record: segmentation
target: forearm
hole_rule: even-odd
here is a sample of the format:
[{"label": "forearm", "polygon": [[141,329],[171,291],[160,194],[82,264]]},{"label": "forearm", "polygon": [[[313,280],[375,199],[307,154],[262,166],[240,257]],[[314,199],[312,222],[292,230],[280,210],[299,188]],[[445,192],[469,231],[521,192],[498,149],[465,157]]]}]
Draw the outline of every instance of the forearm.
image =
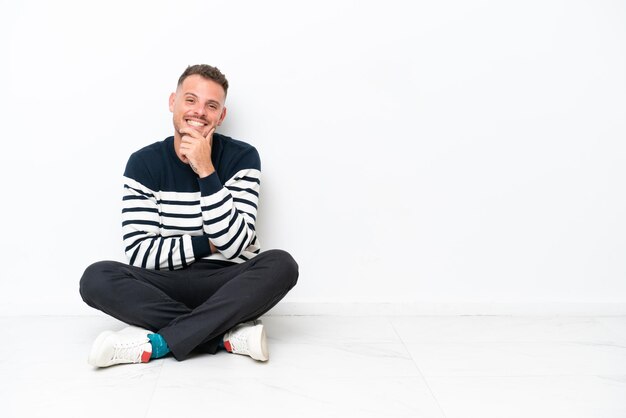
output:
[{"label": "forearm", "polygon": [[150,269],[164,269],[173,270],[183,268],[194,261],[193,247],[190,235],[168,238],[148,233],[144,231],[136,231],[139,233],[134,233],[126,234],[124,240],[126,253],[130,265]]},{"label": "forearm", "polygon": [[[129,263],[135,266],[151,269],[177,269],[185,267],[199,257],[211,254],[209,239],[207,235],[192,236],[184,231],[180,231],[169,229],[163,230],[161,224],[162,220],[155,193],[139,183],[129,178],[125,178],[122,218],[124,247]],[[166,236],[169,231],[172,236]]]},{"label": "forearm", "polygon": [[125,250],[130,265],[149,269],[164,270],[174,270],[186,267],[198,259],[217,252],[215,248],[210,242],[206,235],[195,236],[191,236],[187,234],[181,236],[165,237],[143,231],[128,228],[124,238]]}]

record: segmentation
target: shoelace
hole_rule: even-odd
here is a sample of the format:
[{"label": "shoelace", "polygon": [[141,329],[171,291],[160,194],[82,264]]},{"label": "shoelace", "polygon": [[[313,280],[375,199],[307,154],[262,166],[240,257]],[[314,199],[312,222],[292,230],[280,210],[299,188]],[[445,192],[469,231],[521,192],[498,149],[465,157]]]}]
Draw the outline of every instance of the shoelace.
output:
[{"label": "shoelace", "polygon": [[233,352],[247,354],[249,353],[247,335],[248,337],[248,329],[241,330],[235,330],[235,332],[231,333],[229,340],[232,348]]},{"label": "shoelace", "polygon": [[112,360],[130,361],[134,363],[141,363],[141,357],[144,351],[141,347],[147,342],[136,343],[138,342],[134,342],[132,343],[119,343],[114,346],[114,350],[112,356]]}]

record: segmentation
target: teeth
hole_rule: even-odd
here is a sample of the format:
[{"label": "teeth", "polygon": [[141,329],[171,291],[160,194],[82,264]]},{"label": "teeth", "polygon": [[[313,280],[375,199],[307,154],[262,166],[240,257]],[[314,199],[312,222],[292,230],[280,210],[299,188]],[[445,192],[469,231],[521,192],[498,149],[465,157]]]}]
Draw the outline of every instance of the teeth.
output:
[{"label": "teeth", "polygon": [[187,120],[187,123],[191,125],[192,126],[200,127],[205,125],[204,123],[191,120]]}]

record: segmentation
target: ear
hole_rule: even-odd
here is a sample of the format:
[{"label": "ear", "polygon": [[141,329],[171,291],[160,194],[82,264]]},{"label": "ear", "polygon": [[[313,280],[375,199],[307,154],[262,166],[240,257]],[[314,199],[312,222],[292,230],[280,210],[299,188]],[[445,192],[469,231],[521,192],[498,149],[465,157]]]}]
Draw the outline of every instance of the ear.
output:
[{"label": "ear", "polygon": [[169,108],[170,112],[173,112],[174,110],[174,105],[176,97],[176,93],[171,93],[169,99]]},{"label": "ear", "polygon": [[227,109],[228,108],[224,107],[220,116],[219,120],[217,124],[219,127],[225,118],[227,113]]}]

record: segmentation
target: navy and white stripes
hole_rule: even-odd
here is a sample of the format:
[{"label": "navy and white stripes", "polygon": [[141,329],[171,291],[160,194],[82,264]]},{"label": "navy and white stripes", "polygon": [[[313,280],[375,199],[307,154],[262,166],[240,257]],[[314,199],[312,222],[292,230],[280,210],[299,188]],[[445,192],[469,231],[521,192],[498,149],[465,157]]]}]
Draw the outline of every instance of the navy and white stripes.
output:
[{"label": "navy and white stripes", "polygon": [[[260,164],[256,150],[248,144],[217,134],[214,138],[212,157],[217,172],[200,180],[190,168],[179,160],[173,149],[173,138],[154,144],[139,151],[131,156],[125,172],[122,218],[124,246],[130,264],[149,269],[175,269],[184,268],[198,259],[219,260],[239,263],[247,260],[259,253],[260,247],[255,229],[260,185]],[[209,240],[219,251],[211,255]],[[222,186],[220,174],[228,178]]]}]

